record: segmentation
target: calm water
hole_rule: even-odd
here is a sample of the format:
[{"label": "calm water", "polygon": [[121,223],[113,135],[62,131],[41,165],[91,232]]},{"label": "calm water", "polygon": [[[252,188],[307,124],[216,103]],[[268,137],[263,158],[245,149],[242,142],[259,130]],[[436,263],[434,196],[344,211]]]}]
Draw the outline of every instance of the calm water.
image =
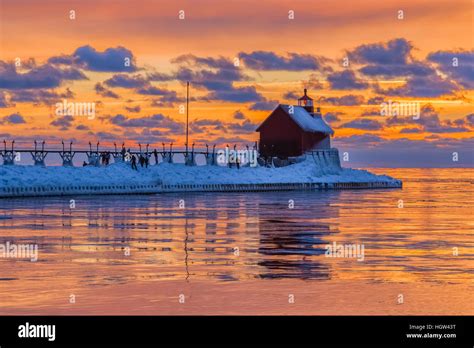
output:
[{"label": "calm water", "polygon": [[[14,259],[0,259],[0,313],[119,313],[171,314],[176,313],[210,314],[215,313],[252,314],[267,313],[339,314],[356,313],[399,313],[395,297],[402,292],[407,299],[405,308],[410,313],[474,313],[472,300],[474,272],[473,201],[474,169],[380,169],[371,171],[389,174],[405,181],[402,190],[358,190],[318,192],[186,194],[52,198],[0,200],[0,243],[39,244],[38,262]],[[333,242],[364,245],[365,256],[362,262],[354,258],[329,258],[324,255],[326,245]],[[305,300],[292,307],[282,299],[290,293]],[[177,297],[183,292],[188,300],[189,307],[178,304]],[[72,293],[78,300],[72,304],[69,300]],[[75,208],[70,208],[70,199],[75,199]],[[289,200],[294,201],[294,208],[289,208]],[[185,208],[180,208],[180,200],[184,200]]]}]

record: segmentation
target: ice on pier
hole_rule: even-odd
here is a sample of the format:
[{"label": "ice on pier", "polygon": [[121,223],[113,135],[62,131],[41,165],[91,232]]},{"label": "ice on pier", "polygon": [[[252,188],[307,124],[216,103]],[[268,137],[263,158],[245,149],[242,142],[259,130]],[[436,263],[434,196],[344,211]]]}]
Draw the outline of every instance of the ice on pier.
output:
[{"label": "ice on pier", "polygon": [[18,165],[8,166],[0,166],[0,196],[10,188],[28,188],[34,192],[42,193],[41,188],[61,187],[81,191],[95,187],[100,187],[106,193],[114,193],[114,188],[129,188],[135,185],[151,188],[151,192],[160,192],[160,187],[186,185],[218,185],[229,184],[238,185],[261,184],[324,183],[389,183],[388,187],[396,187],[399,181],[388,176],[382,175],[376,175],[364,170],[347,169],[326,163],[317,163],[326,160],[322,158],[316,158],[307,157],[304,161],[284,167],[275,168],[261,167],[241,167],[240,169],[221,166],[187,166],[183,164],[160,163],[159,165],[151,165],[147,168],[138,166],[138,171],[132,169],[128,163],[118,163],[102,167],[71,167],[51,166],[47,167]]}]

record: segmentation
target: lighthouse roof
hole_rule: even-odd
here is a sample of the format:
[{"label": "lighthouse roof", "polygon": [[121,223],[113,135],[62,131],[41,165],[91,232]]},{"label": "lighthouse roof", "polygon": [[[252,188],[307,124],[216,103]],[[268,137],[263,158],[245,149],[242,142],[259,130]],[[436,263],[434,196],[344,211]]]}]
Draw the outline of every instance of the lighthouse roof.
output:
[{"label": "lighthouse roof", "polygon": [[327,134],[334,134],[334,132],[330,126],[323,120],[320,113],[310,114],[304,107],[298,106],[292,106],[294,112],[290,113],[290,105],[280,104],[279,106],[299,125],[302,130],[309,132],[319,132]]},{"label": "lighthouse roof", "polygon": [[313,99],[305,94],[306,95],[304,95],[300,98],[297,100],[313,100]]}]

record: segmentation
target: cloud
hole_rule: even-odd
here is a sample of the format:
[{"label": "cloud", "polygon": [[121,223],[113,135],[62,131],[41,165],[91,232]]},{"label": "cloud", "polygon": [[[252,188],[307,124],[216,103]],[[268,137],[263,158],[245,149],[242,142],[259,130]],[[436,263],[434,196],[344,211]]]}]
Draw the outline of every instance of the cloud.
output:
[{"label": "cloud", "polygon": [[203,133],[210,134],[214,131],[218,130],[222,132],[226,132],[226,130],[223,122],[219,120],[211,119],[197,119],[191,122],[190,123],[190,129],[192,133]]},{"label": "cloud", "polygon": [[206,99],[227,101],[230,102],[235,102],[239,103],[263,101],[263,97],[256,90],[254,86],[238,87],[229,86],[228,90],[222,89],[213,91],[206,96]]},{"label": "cloud", "polygon": [[174,103],[162,101],[159,99],[153,99],[150,105],[154,107],[172,107]]},{"label": "cloud", "polygon": [[145,117],[133,118],[129,118],[121,114],[119,114],[109,118],[110,122],[115,125],[126,128],[144,127],[151,128],[165,128],[172,132],[182,132],[184,128],[183,124],[175,121],[169,117],[162,114],[156,114],[149,116]]},{"label": "cloud", "polygon": [[324,119],[328,122],[336,122],[340,121],[340,120],[339,116],[345,114],[342,112],[326,112],[328,113],[324,114]]},{"label": "cloud", "polygon": [[469,129],[465,127],[451,126],[445,123],[440,122],[439,119],[437,120],[433,120],[435,121],[431,124],[424,125],[424,131],[434,133],[455,133],[466,132],[470,132],[470,130]]},{"label": "cloud", "polygon": [[[309,89],[322,89],[323,87],[322,83],[320,81],[319,77],[315,74],[310,74],[309,79],[305,81],[302,81],[303,87]],[[324,71],[328,72],[332,71],[332,69],[327,69]]]},{"label": "cloud", "polygon": [[380,96],[376,96],[368,99],[367,104],[372,105],[378,105],[382,104],[385,100],[385,97]]},{"label": "cloud", "polygon": [[146,86],[150,83],[143,76],[139,75],[135,75],[131,76],[126,74],[116,74],[109,79],[103,82],[108,86],[111,87],[133,88],[137,88]]},{"label": "cloud", "polygon": [[290,92],[286,92],[282,97],[286,100],[296,100],[300,98],[301,96],[302,95],[298,95],[297,92],[293,91],[288,91]]},{"label": "cloud", "polygon": [[113,91],[106,88],[99,82],[94,87],[97,94],[103,96],[103,97],[116,98],[116,99],[120,98],[119,95],[114,92]]},{"label": "cloud", "polygon": [[410,42],[403,38],[398,38],[389,41],[386,43],[380,43],[368,44],[359,46],[353,50],[348,52],[348,56],[351,61],[362,64],[385,64],[389,65],[398,64],[406,64],[410,57],[410,52],[413,47]]},{"label": "cloud", "polygon": [[474,51],[438,51],[428,55],[427,59],[432,62],[436,63],[439,69],[462,86],[469,89],[474,89]]},{"label": "cloud", "polygon": [[465,117],[468,124],[472,126],[474,126],[474,113],[470,113],[472,114],[469,114]]},{"label": "cloud", "polygon": [[428,104],[422,107],[420,111],[420,117],[414,120],[413,116],[405,117],[396,116],[388,117],[385,122],[387,126],[410,125],[416,125],[416,128],[409,127],[404,129],[402,133],[414,133],[417,128],[419,132],[442,133],[446,133],[469,132],[470,130],[464,126],[452,125],[451,121],[441,121],[438,114],[435,110],[432,105]]},{"label": "cloud", "polygon": [[29,102],[37,104],[43,103],[48,105],[57,102],[62,99],[74,98],[74,93],[67,88],[65,92],[59,93],[53,90],[32,89],[11,91],[10,93],[11,101],[16,102]]},{"label": "cloud", "polygon": [[132,140],[136,142],[140,142],[143,144],[159,144],[163,142],[168,143],[173,142],[176,140],[169,137],[163,132],[159,130],[155,129],[149,129],[145,128],[138,132],[132,129],[127,129],[125,136],[127,137],[127,140]]},{"label": "cloud", "polygon": [[88,78],[79,70],[74,68],[59,68],[49,64],[38,66],[24,72],[19,72],[14,64],[0,61],[0,88],[4,89],[15,90],[30,89],[53,88],[61,86],[64,81],[73,80],[83,80]]},{"label": "cloud", "polygon": [[89,135],[101,140],[107,140],[111,141],[116,140],[122,136],[115,134],[108,132],[100,131],[95,133],[91,131],[89,131],[88,134]]},{"label": "cloud", "polygon": [[238,133],[254,133],[259,124],[254,123],[248,118],[238,109],[233,115],[233,119],[238,121],[236,122],[222,122],[221,120],[211,119],[197,119],[190,123],[190,127],[193,133],[204,133],[209,134],[213,131],[219,130],[220,132],[218,134],[231,132]]},{"label": "cloud", "polygon": [[251,133],[255,132],[255,131],[258,126],[258,124],[254,123],[239,110],[234,113],[233,117],[234,119],[240,121],[244,121],[242,122],[229,122],[225,124],[225,126],[228,131],[240,133]]},{"label": "cloud", "polygon": [[399,133],[402,134],[410,134],[417,133],[421,133],[424,131],[420,128],[413,127],[411,128],[405,128],[401,129]]},{"label": "cloud", "polygon": [[248,80],[248,77],[244,75],[240,69],[234,65],[232,61],[223,57],[215,58],[210,57],[204,58],[189,54],[187,55],[182,55],[172,60],[172,63],[181,64],[178,70],[175,74],[175,78],[183,82],[187,81],[191,81],[194,86],[210,90],[216,90],[221,88],[226,89],[230,87],[233,82]]},{"label": "cloud", "polygon": [[160,82],[169,81],[175,79],[175,76],[172,74],[161,73],[157,72],[152,72],[154,73],[149,73],[147,76],[147,80],[150,81],[156,81]]},{"label": "cloud", "polygon": [[372,109],[368,109],[362,112],[361,116],[381,116],[381,108],[370,108]]},{"label": "cloud", "polygon": [[219,120],[211,119],[197,119],[192,122],[192,123],[199,126],[209,126],[221,128],[223,127],[223,122]]},{"label": "cloud", "polygon": [[178,101],[177,94],[175,91],[164,89],[153,86],[147,86],[139,89],[138,88],[137,93],[145,95],[166,96],[174,101]]},{"label": "cloud", "polygon": [[73,117],[69,115],[61,117],[60,117],[51,122],[50,125],[57,127],[62,131],[67,130],[71,127],[73,121]]},{"label": "cloud", "polygon": [[237,136],[238,137],[234,136],[224,137],[220,136],[220,137],[213,139],[212,142],[218,145],[224,145],[224,146],[228,144],[232,146],[232,145],[236,144],[237,145],[243,145],[247,144],[252,143],[247,140]]},{"label": "cloud", "polygon": [[[412,153],[416,150],[439,150],[444,149],[453,150],[461,148],[470,149],[473,142],[474,138],[468,138],[458,139],[435,135],[426,137],[422,139],[413,140],[405,138],[391,139],[387,139],[377,135],[369,134],[363,134],[359,135],[353,135],[345,137],[338,137],[334,139],[335,142],[349,148],[369,148],[380,149],[381,153],[388,149],[395,151],[404,156],[408,153]],[[451,156],[448,158],[451,160]]]},{"label": "cloud", "polygon": [[239,110],[238,110],[233,114],[233,118],[237,120],[242,120],[246,119],[246,116]]},{"label": "cloud", "polygon": [[[430,97],[438,97],[449,94],[459,90],[459,86],[466,88],[474,88],[474,52],[464,51],[440,51],[429,54],[425,61],[416,61],[411,54],[413,47],[411,43],[405,39],[399,38],[383,43],[362,45],[353,50],[348,52],[348,56],[356,63],[365,65],[358,70],[363,74],[369,76],[394,77],[407,77],[406,85],[396,88],[383,89],[376,85],[375,90],[379,94],[395,96]],[[435,67],[448,77],[440,76]]]},{"label": "cloud", "polygon": [[[33,140],[38,139],[44,139],[45,136],[44,133],[40,134],[35,134],[35,133],[27,135],[21,135],[23,134],[16,132],[18,133],[13,134],[7,133],[3,132],[5,133],[0,133],[0,139],[4,139],[8,141],[15,140],[16,143],[26,143],[30,144]],[[49,135],[47,140],[49,141],[47,142],[60,142],[61,140],[65,140],[64,137],[58,137],[54,135]],[[74,141],[74,143],[77,143],[77,140],[73,138],[69,139],[66,140],[70,141]]]},{"label": "cloud", "polygon": [[226,58],[221,56],[217,58],[209,57],[199,57],[192,54],[185,54],[177,57],[172,60],[173,63],[180,64],[187,64],[191,65],[196,64],[200,66],[205,66],[217,69],[230,70],[237,68],[232,61]]},{"label": "cloud", "polygon": [[15,106],[14,104],[10,103],[10,102],[5,92],[1,91],[0,92],[0,108],[5,108]]},{"label": "cloud", "polygon": [[431,104],[426,104],[421,107],[420,111],[420,115],[419,119],[416,119],[412,116],[407,117],[395,116],[388,117],[385,121],[386,125],[390,126],[397,125],[412,124],[417,123],[422,124],[426,121],[432,119],[439,119],[437,114],[434,108]]},{"label": "cloud", "polygon": [[142,110],[141,109],[140,105],[138,105],[131,107],[125,106],[125,110],[132,113],[138,113]]},{"label": "cloud", "polygon": [[456,84],[437,75],[432,75],[423,77],[416,76],[410,77],[404,85],[400,87],[386,89],[384,90],[379,87],[376,87],[376,92],[380,94],[392,96],[398,96],[405,97],[403,96],[422,97],[438,97],[453,93],[459,89]]},{"label": "cloud", "polygon": [[326,59],[308,54],[287,53],[286,56],[280,55],[270,51],[253,51],[255,52],[247,53],[241,52],[238,54],[239,58],[243,61],[246,67],[253,70],[264,71],[293,71],[316,70],[324,70],[326,69],[325,65]]},{"label": "cloud", "polygon": [[[392,139],[387,139],[371,134],[365,134],[361,135],[354,135],[346,137],[338,137],[334,138],[334,144],[342,153],[347,151],[350,155],[350,160],[349,165],[352,167],[404,167],[474,167],[474,156],[472,156],[472,149],[474,146],[474,138],[465,138],[461,139],[451,138],[444,136],[429,136],[422,140],[411,140],[406,138]],[[453,151],[459,152],[459,162],[453,162]]]},{"label": "cloud", "polygon": [[0,124],[25,124],[26,122],[22,115],[21,115],[18,113],[13,113],[0,119]]},{"label": "cloud", "polygon": [[[295,102],[300,98],[302,97],[304,93],[303,89],[296,91],[290,91],[283,94],[283,99],[288,100]],[[311,92],[309,89],[307,95],[310,96]],[[306,87],[308,86],[303,86]]]},{"label": "cloud", "polygon": [[190,54],[185,54],[177,57],[171,60],[172,64],[179,64],[177,71],[170,74],[156,73],[151,73],[144,77],[140,75],[130,76],[122,74],[116,75],[110,79],[105,81],[108,86],[113,87],[135,88],[137,93],[145,95],[159,95],[161,98],[152,102],[156,106],[162,106],[181,101],[176,92],[163,89],[150,84],[151,81],[162,81],[177,80],[182,82],[191,81],[192,87],[203,90],[207,90],[209,93],[200,99],[205,101],[214,100],[243,103],[265,101],[265,98],[259,94],[254,86],[234,86],[234,82],[246,81],[250,78],[243,74],[241,70],[233,64],[231,60],[224,57],[200,57]]},{"label": "cloud", "polygon": [[417,63],[402,65],[370,65],[359,69],[359,73],[360,72],[365,75],[370,76],[396,77],[403,76],[426,76],[430,75],[434,73],[434,69],[425,64],[419,62],[415,62]]},{"label": "cloud", "polygon": [[172,60],[173,63],[181,65],[178,70],[174,75],[176,79],[183,82],[187,81],[191,81],[193,87],[210,91],[203,99],[206,100],[217,100],[240,103],[265,101],[265,98],[257,92],[255,86],[244,86],[238,87],[234,86],[234,82],[245,81],[249,79],[239,68],[234,65],[232,61],[223,57],[216,58],[208,57],[199,57],[190,54],[180,56]]},{"label": "cloud", "polygon": [[253,104],[249,107],[250,110],[263,111],[269,111],[275,109],[275,108],[279,103],[279,101],[277,100],[267,100],[263,101],[260,101]]},{"label": "cloud", "polygon": [[363,82],[357,79],[354,72],[350,70],[346,70],[332,73],[327,78],[327,79],[332,89],[346,90],[355,89],[365,89],[368,87],[368,83]]},{"label": "cloud", "polygon": [[354,106],[363,104],[365,100],[363,96],[359,95],[344,95],[346,96],[338,97],[321,97],[320,100],[321,103],[325,103],[334,105],[345,106]]},{"label": "cloud", "polygon": [[137,75],[117,74],[103,83],[110,87],[134,89],[136,93],[143,95],[161,96],[152,102],[153,106],[170,106],[177,102],[182,101],[182,98],[178,97],[176,92],[174,91],[154,86],[150,83],[151,75],[149,75],[145,78],[144,76],[136,74]]},{"label": "cloud", "polygon": [[253,133],[258,127],[260,125],[252,122],[248,119],[247,118],[244,122],[240,123],[227,123],[226,125],[228,130],[239,133]]},{"label": "cloud", "polygon": [[357,147],[361,148],[374,147],[385,141],[382,137],[372,134],[358,134],[344,137],[340,137],[334,138],[334,141],[344,146],[349,147]]},{"label": "cloud", "polygon": [[73,56],[69,55],[61,55],[59,56],[54,56],[49,58],[48,61],[49,64],[58,65],[70,65],[68,66],[74,65],[75,61],[75,59]]},{"label": "cloud", "polygon": [[426,76],[434,74],[434,69],[425,63],[414,60],[411,54],[413,47],[410,42],[403,38],[397,38],[384,43],[376,43],[363,45],[359,46],[353,50],[348,52],[348,56],[351,61],[360,64],[367,64],[358,70],[363,74],[369,76],[397,77],[404,76]]},{"label": "cloud", "polygon": [[341,125],[340,127],[343,128],[361,129],[364,130],[381,130],[383,127],[381,123],[379,121],[365,118],[359,118],[346,123]]},{"label": "cloud", "polygon": [[[78,64],[83,68],[87,70],[103,72],[132,72],[137,70],[135,63],[135,59],[132,52],[126,48],[120,46],[113,48],[108,48],[104,51],[100,52],[88,45],[77,48],[73,55],[72,61],[76,64]],[[61,58],[52,59],[52,61],[58,62]],[[63,61],[65,60],[63,56]]]},{"label": "cloud", "polygon": [[159,96],[158,99],[153,100],[152,105],[155,106],[171,106],[177,102],[183,102],[183,99],[179,97],[175,91],[159,88],[151,85],[146,87],[138,89],[136,92],[143,95],[148,95]]},{"label": "cloud", "polygon": [[89,130],[89,127],[88,127],[84,125],[78,125],[76,128],[76,130],[84,131]]}]

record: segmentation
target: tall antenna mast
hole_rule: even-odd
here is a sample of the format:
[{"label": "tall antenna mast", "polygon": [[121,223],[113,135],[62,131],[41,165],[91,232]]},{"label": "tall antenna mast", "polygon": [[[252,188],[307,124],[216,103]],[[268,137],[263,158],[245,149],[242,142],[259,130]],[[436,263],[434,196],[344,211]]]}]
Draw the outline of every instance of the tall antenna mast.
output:
[{"label": "tall antenna mast", "polygon": [[186,109],[186,156],[188,153],[188,144],[189,126],[189,81],[187,81],[187,90]]}]

